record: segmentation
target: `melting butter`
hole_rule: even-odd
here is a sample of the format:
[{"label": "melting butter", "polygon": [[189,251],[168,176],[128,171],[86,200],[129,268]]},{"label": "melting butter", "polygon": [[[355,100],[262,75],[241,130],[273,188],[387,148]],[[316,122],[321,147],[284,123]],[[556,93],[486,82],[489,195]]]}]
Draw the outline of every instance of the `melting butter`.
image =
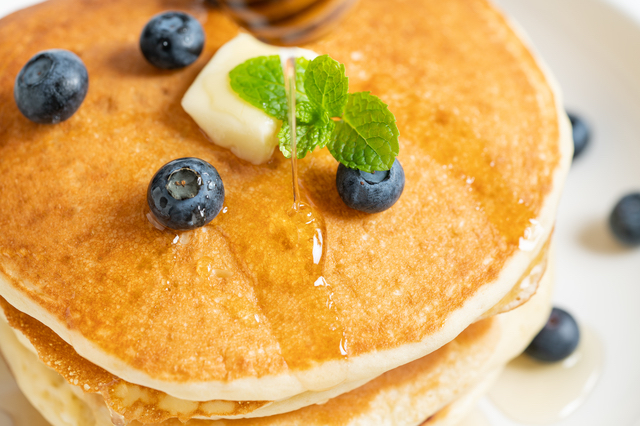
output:
[{"label": "melting butter", "polygon": [[292,49],[284,49],[264,44],[248,34],[241,33],[218,50],[211,60],[201,72],[183,97],[182,106],[214,143],[230,150],[238,157],[254,164],[260,164],[269,160],[278,143],[277,134],[282,123],[242,99],[234,92],[229,83],[229,72],[238,65],[251,58],[261,56],[293,54],[297,57],[313,59],[319,55],[309,50],[296,48]]},{"label": "melting butter", "polygon": [[603,351],[600,341],[593,331],[583,326],[581,330],[581,341],[575,352],[568,358],[561,362],[548,364],[536,361],[525,355],[520,356],[509,364],[489,393],[492,402],[503,412],[514,420],[524,424],[549,425],[566,418],[582,405],[594,387],[601,373],[603,362]]}]

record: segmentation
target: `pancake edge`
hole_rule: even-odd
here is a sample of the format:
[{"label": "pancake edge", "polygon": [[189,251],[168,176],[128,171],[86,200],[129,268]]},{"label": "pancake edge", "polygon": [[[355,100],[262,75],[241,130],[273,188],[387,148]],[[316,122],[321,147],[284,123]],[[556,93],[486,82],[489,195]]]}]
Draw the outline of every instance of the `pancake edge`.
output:
[{"label": "pancake edge", "polygon": [[[109,412],[98,394],[85,393],[77,386],[69,384],[57,373],[36,358],[28,341],[22,338],[20,332],[12,328],[0,317],[0,355],[4,354],[18,384],[27,398],[53,426],[112,426]],[[541,291],[525,304],[509,312],[496,315],[501,335],[498,344],[494,349],[493,354],[486,362],[476,381],[462,389],[456,389],[454,399],[446,402],[435,411],[421,414],[420,420],[412,419],[410,412],[399,426],[452,426],[462,419],[467,412],[480,397],[486,393],[506,363],[523,351],[532,337],[543,325],[551,309],[551,299],[555,280],[554,261],[552,259],[541,283]],[[373,419],[355,417],[342,426],[356,426]],[[272,426],[291,426],[290,421],[277,422],[277,415]],[[4,345],[13,346],[12,352],[20,352],[21,356],[10,355]],[[207,425],[212,426],[220,424],[214,419],[197,425]],[[155,426],[169,426],[169,422],[156,423]],[[51,392],[52,383],[56,383],[55,392]],[[233,419],[229,423],[220,423],[233,426]],[[29,376],[28,371],[32,372],[35,378]],[[310,426],[320,426],[313,422]],[[69,423],[71,418],[77,421]]]}]

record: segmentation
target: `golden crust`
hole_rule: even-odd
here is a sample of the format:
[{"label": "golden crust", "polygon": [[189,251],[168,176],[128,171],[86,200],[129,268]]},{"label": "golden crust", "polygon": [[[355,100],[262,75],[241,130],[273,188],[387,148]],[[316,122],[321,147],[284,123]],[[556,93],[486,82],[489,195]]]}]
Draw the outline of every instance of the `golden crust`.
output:
[{"label": "golden crust", "polygon": [[[485,391],[493,375],[510,359],[519,354],[545,322],[550,312],[553,280],[553,267],[543,277],[539,291],[527,304],[512,311],[471,325],[454,340],[428,356],[392,370],[357,388],[320,405],[311,405],[289,413],[255,419],[223,420],[219,421],[189,420],[184,425],[189,426],[242,425],[334,425],[379,424],[415,425],[436,413],[427,424],[454,424],[478,396]],[[101,396],[87,394],[83,396],[77,387],[74,392],[81,401],[65,404],[65,389],[53,390],[46,384],[63,380],[59,375],[41,363],[33,353],[16,341],[16,335],[0,320],[0,348],[6,356],[20,386],[35,406],[41,407],[54,425],[68,424],[70,420],[76,426],[93,426],[95,422],[78,419],[77,413],[85,412],[88,404],[96,417],[95,426],[112,424]],[[176,419],[171,419],[154,425],[175,426],[183,424]],[[61,405],[73,405],[77,408],[60,409]],[[48,359],[50,350],[45,350],[44,360]],[[131,426],[141,425],[138,421],[132,421]]]},{"label": "golden crust", "polygon": [[[493,354],[500,337],[500,327],[494,319],[486,319],[469,326],[453,341],[426,357],[391,371],[369,383],[322,405],[311,405],[303,410],[279,415],[285,423],[294,419],[299,422],[306,419],[315,424],[347,424],[351,418],[357,418],[361,413],[369,410],[383,388],[410,388],[413,393],[424,393],[426,389],[431,389],[433,402],[451,399],[451,392],[455,393],[474,384],[485,371],[485,366]],[[16,310],[0,298],[0,304],[9,323],[13,328],[24,334],[37,349],[40,360],[62,375],[70,384],[77,386],[85,392],[102,394],[110,408],[135,424],[160,423],[164,425],[179,424],[171,413],[161,408],[158,404],[163,397],[159,392],[143,388],[138,395],[146,394],[144,400],[130,407],[123,406],[118,391],[121,380],[73,353],[72,349],[55,334],[32,318]],[[226,402],[227,412],[211,413],[206,411],[206,403],[202,403],[190,413],[180,418],[181,423],[201,415],[239,415],[259,407],[261,403],[251,402]],[[270,425],[271,416],[264,419],[256,418],[241,420],[234,420],[233,424],[259,424],[263,421]],[[456,387],[440,386],[442,381],[455,382]],[[198,425],[198,420],[190,422]],[[420,377],[420,381],[416,382],[416,377]]]},{"label": "golden crust", "polygon": [[[52,0],[0,20],[0,51],[6,59],[0,66],[0,224],[0,274],[25,301],[104,352],[152,378],[167,382],[222,381],[289,374],[331,361],[349,358],[423,341],[440,329],[451,314],[496,277],[514,254],[531,218],[537,217],[554,184],[554,173],[560,164],[558,114],[553,93],[537,63],[500,15],[484,1],[397,0],[389,14],[387,0],[364,0],[341,27],[320,42],[307,47],[346,63],[352,91],[370,90],[391,105],[402,135],[400,157],[407,177],[405,192],[393,209],[371,216],[346,209],[334,188],[336,162],[323,150],[299,162],[302,185],[326,224],[324,276],[327,283],[309,298],[274,290],[254,271],[267,269],[277,277],[288,273],[279,213],[289,205],[290,168],[279,153],[265,166],[254,166],[209,143],[179,105],[182,95],[214,51],[238,32],[225,17],[195,1],[108,1]],[[146,219],[146,189],[151,176],[164,162],[186,156],[201,157],[215,166],[225,182],[227,210],[206,227],[181,236],[157,230]],[[90,74],[90,90],[82,107],[69,121],[53,126],[35,125],[20,115],[13,101],[13,79],[21,67],[37,51],[53,47],[73,50],[84,60]],[[177,72],[156,71],[138,53],[137,38],[148,18],[166,8],[187,10],[203,22],[208,38],[205,52],[195,65]],[[197,262],[203,259],[231,273],[231,277],[200,276]],[[12,41],[15,34],[27,34],[19,44]],[[320,317],[324,330],[314,333]]]},{"label": "golden crust", "polygon": [[535,259],[528,268],[526,273],[521,277],[507,294],[494,306],[482,315],[480,319],[489,318],[498,314],[508,312],[522,305],[535,295],[541,280],[546,271],[549,259],[549,250],[551,243],[551,238],[544,245],[542,249]]},{"label": "golden crust", "polygon": [[77,386],[85,392],[102,394],[109,408],[130,420],[138,420],[144,423],[160,422],[173,417],[186,421],[193,417],[238,416],[249,413],[269,403],[269,401],[226,401],[182,402],[182,407],[187,406],[188,413],[177,413],[169,408],[176,406],[176,400],[162,392],[128,383],[83,358],[76,353],[73,348],[48,328],[36,320],[17,310],[0,297],[0,306],[9,325],[25,336],[37,351],[40,360],[64,377],[70,384]]},{"label": "golden crust", "polygon": [[[160,391],[130,383],[100,368],[77,354],[72,347],[42,323],[19,311],[0,297],[0,309],[10,326],[27,338],[36,351],[41,361],[61,375],[70,383],[89,393],[97,393],[101,395],[109,408],[118,413],[128,420],[135,420],[145,423],[158,423],[174,418],[184,421],[194,418],[226,418],[264,416],[253,412],[271,404],[271,401],[187,401],[177,399]],[[465,371],[466,380],[478,373],[478,365],[483,364],[488,356],[494,351],[495,341],[482,336],[488,335],[491,322],[485,320],[497,314],[511,310],[527,302],[535,293],[547,270],[548,249],[551,242],[547,242],[542,252],[528,271],[528,275],[521,278],[508,295],[485,314],[482,326],[469,327],[451,343],[433,353],[427,363],[418,364],[442,371],[450,370],[454,357],[459,357],[471,371]],[[393,374],[395,384],[409,383],[415,369],[409,364],[410,373],[403,375],[397,372]],[[320,393],[316,398],[307,396],[307,406],[345,392],[341,391],[328,395]],[[521,284],[525,280],[529,281],[532,290],[522,297]],[[441,362],[443,358],[435,355],[437,353],[449,354],[446,363]],[[276,409],[265,415],[270,415],[292,410]],[[457,348],[454,356],[450,354],[453,347]],[[476,357],[471,362],[470,352]],[[455,371],[462,371],[466,368],[456,368]],[[351,390],[358,386],[352,386],[345,391]],[[540,272],[532,273],[537,268]]]}]

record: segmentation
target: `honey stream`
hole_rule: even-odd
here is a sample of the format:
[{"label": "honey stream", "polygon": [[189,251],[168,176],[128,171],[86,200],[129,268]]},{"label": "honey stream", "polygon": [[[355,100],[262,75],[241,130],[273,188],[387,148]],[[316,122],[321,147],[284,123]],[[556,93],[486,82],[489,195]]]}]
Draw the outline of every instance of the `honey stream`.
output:
[{"label": "honey stream", "polygon": [[[243,219],[245,209],[229,204],[229,211],[234,213],[217,220],[215,226],[226,238],[244,272],[253,281],[253,290],[265,321],[261,326],[270,327],[270,332],[279,345],[283,360],[294,373],[306,370],[315,362],[319,363],[345,359],[347,355],[347,346],[330,285],[323,276],[326,248],[326,227],[323,217],[301,191],[298,181],[295,110],[296,93],[295,80],[295,56],[283,54],[283,64],[291,133],[291,168],[293,199],[281,197],[280,188],[274,188],[270,208]],[[303,374],[297,378],[309,389],[324,388],[335,385],[336,377],[328,378],[326,382],[318,383],[317,378],[306,381]]]},{"label": "honey stream", "polygon": [[[266,259],[260,264],[254,263],[250,269],[257,274],[256,288],[265,314],[271,321],[272,330],[280,345],[283,357],[289,367],[303,369],[310,366],[303,360],[313,359],[319,362],[344,358],[347,354],[343,328],[332,300],[332,289],[323,276],[323,271],[326,248],[326,228],[323,218],[311,203],[302,201],[298,176],[296,133],[296,92],[295,57],[287,54],[283,59],[283,64],[291,133],[291,160],[293,203],[290,207],[274,213],[265,240],[267,244],[280,241],[281,248],[277,253],[282,266],[273,268],[273,263]],[[285,299],[286,306],[274,299]],[[307,387],[314,388],[315,383],[306,383]]]},{"label": "honey stream", "polygon": [[[251,218],[238,235],[238,227],[234,227],[234,232],[225,232],[226,221],[218,225],[238,252],[236,256],[244,263],[246,273],[252,276],[256,295],[263,313],[268,320],[273,335],[279,343],[282,355],[289,368],[300,370],[308,368],[311,361],[320,363],[347,358],[347,346],[330,285],[323,276],[327,235],[324,220],[310,200],[305,200],[299,186],[296,141],[296,98],[295,57],[286,51],[282,60],[287,97],[291,138],[291,160],[293,203],[265,213],[263,218]],[[315,39],[329,31],[357,0],[221,0],[221,6],[238,24],[246,28],[256,37],[270,44],[284,46],[298,44]],[[316,384],[313,379],[305,385],[311,389],[315,386],[329,386],[333,383]],[[260,247],[246,242],[254,239],[259,234]]]},{"label": "honey stream", "polygon": [[292,55],[287,55],[282,59],[284,72],[285,90],[287,95],[288,113],[288,119],[291,136],[291,162],[292,176],[293,204],[292,209],[294,214],[299,211],[300,203],[300,192],[298,178],[297,155],[297,133],[296,110],[296,70],[295,64],[296,58]]}]

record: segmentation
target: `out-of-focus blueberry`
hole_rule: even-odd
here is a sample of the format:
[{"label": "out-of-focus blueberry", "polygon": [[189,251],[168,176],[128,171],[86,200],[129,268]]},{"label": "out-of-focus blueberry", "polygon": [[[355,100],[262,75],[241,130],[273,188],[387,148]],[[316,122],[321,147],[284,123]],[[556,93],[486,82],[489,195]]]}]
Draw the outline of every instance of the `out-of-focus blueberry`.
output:
[{"label": "out-of-focus blueberry", "polygon": [[200,55],[204,47],[205,35],[201,25],[194,17],[182,12],[165,12],[154,17],[148,22],[142,32],[140,39],[140,48],[146,59],[154,66],[164,69],[176,69],[185,67],[193,63]]},{"label": "out-of-focus blueberry", "polygon": [[559,308],[554,307],[546,324],[530,344],[525,351],[526,354],[536,359],[547,362],[554,362],[562,360],[566,358],[574,352],[580,340],[580,333],[578,325],[574,318],[567,312]]},{"label": "out-of-focus blueberry", "polygon": [[610,227],[615,237],[624,244],[635,246],[640,245],[640,193],[632,193],[623,197],[616,205],[610,214],[609,221]]},{"label": "out-of-focus blueberry", "polygon": [[574,113],[566,112],[569,118],[572,126],[572,134],[574,145],[574,149],[573,160],[582,154],[582,153],[588,145],[591,138],[591,132],[590,127],[584,119],[580,116]]},{"label": "out-of-focus blueberry", "polygon": [[19,109],[26,118],[37,123],[48,124],[55,124],[66,120],[74,114],[83,102],[88,90],[88,72],[82,60],[69,50],[53,49],[40,52],[31,58],[21,70],[16,78],[14,86],[14,98]]}]

